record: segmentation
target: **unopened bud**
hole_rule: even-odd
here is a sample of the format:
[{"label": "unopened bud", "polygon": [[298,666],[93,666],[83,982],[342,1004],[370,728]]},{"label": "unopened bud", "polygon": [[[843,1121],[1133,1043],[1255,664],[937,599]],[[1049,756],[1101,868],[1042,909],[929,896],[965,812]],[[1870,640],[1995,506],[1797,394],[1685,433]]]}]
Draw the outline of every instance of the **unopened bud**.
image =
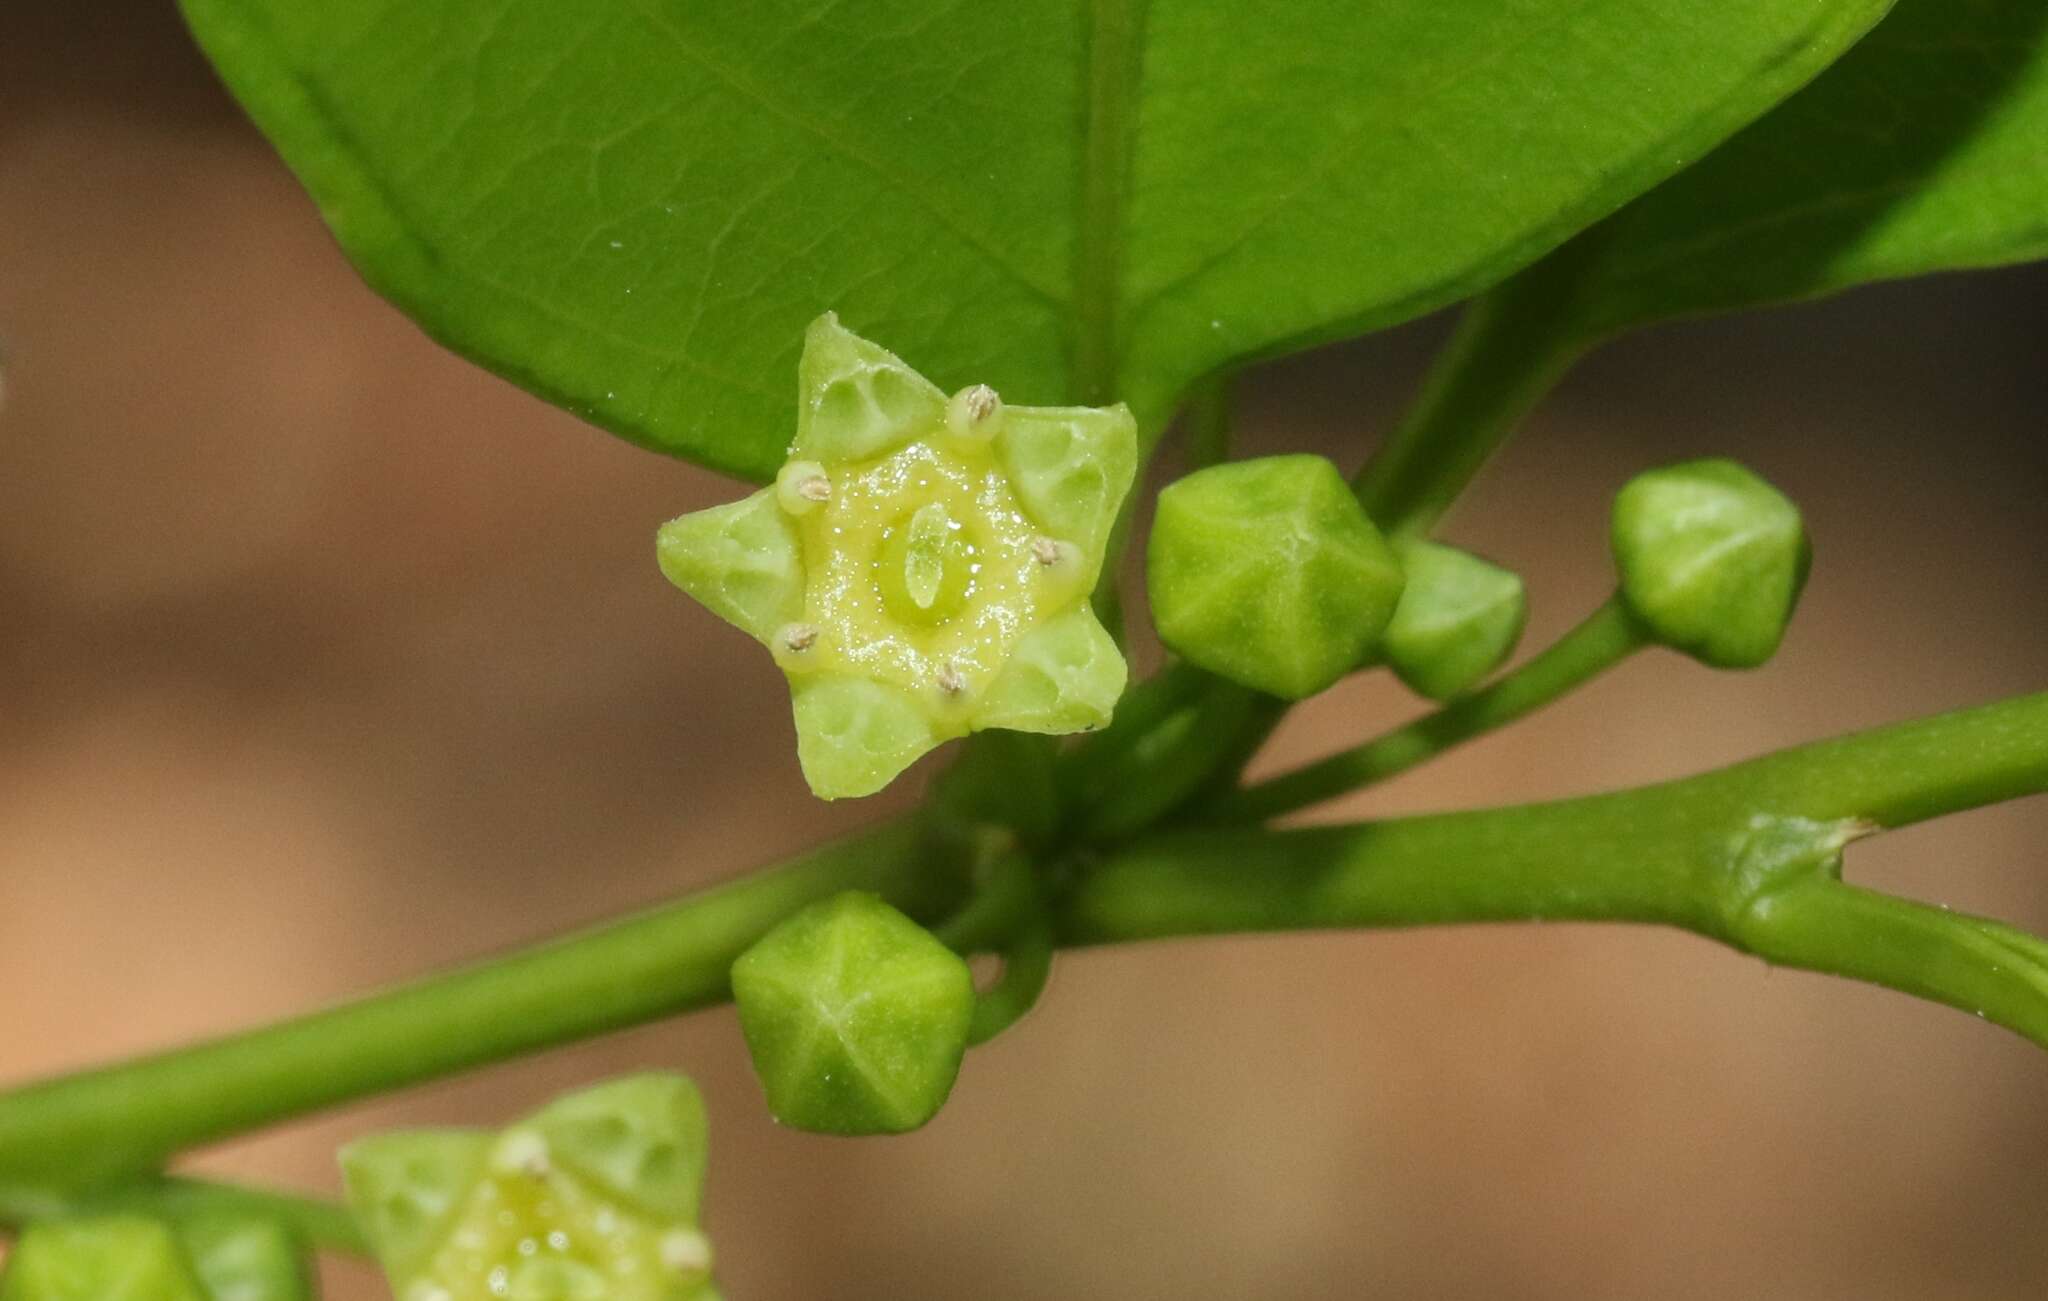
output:
[{"label": "unopened bud", "polygon": [[963,1055],[976,994],[966,962],[906,916],[871,894],[849,892],[809,906],[768,933],[736,961],[730,974],[743,1032],[773,1115],[783,1123],[810,1131],[849,1135],[900,1132],[918,1128],[936,1114],[950,1091]]},{"label": "unopened bud", "polygon": [[1435,700],[1448,700],[1475,687],[1504,662],[1517,643],[1526,620],[1527,604],[1523,582],[1516,574],[1454,547],[1416,540],[1396,547],[1407,582],[1383,637],[1382,652],[1387,663],[1410,689]]},{"label": "unopened bud", "polygon": [[1148,550],[1147,579],[1153,614],[1162,638],[1172,649],[1199,667],[1270,694],[1297,699],[1322,691],[1360,663],[1377,645],[1403,589],[1402,567],[1333,464],[1318,455],[1287,455],[1223,464],[1193,473],[1162,490]]},{"label": "unopened bud", "polygon": [[1810,568],[1810,549],[1798,509],[1773,486],[1733,460],[1707,458],[1638,474],[1615,498],[1611,538],[1624,602],[1656,640],[1718,668],[1747,668],[1763,664],[1776,651],[1796,606]]}]

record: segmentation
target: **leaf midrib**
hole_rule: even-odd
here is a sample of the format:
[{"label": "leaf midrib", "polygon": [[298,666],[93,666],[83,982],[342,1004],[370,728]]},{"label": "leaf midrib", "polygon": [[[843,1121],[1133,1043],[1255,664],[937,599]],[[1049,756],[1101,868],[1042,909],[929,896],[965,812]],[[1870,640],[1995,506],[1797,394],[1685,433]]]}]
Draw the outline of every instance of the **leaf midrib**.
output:
[{"label": "leaf midrib", "polygon": [[[1378,89],[1367,111],[1361,113],[1316,157],[1310,161],[1294,184],[1252,213],[1239,228],[1187,270],[1160,285],[1130,309],[1133,321],[1147,317],[1158,305],[1198,283],[1342,167],[1364,143],[1375,138],[1371,128],[1385,129],[1401,117],[1401,105],[1433,99],[1523,47],[1534,33],[1519,31],[1457,62],[1441,74],[1428,70],[1433,80],[1420,86],[1415,73]],[[1584,16],[1585,12],[1614,0],[1574,0],[1564,10],[1547,18],[1534,32],[1548,33]]]},{"label": "leaf midrib", "polygon": [[1123,248],[1128,200],[1130,163],[1135,124],[1132,112],[1138,81],[1138,51],[1146,0],[1088,0],[1087,77],[1073,303],[1074,323],[1071,400],[1082,405],[1105,405],[1114,400],[1121,346],[1118,332]]}]

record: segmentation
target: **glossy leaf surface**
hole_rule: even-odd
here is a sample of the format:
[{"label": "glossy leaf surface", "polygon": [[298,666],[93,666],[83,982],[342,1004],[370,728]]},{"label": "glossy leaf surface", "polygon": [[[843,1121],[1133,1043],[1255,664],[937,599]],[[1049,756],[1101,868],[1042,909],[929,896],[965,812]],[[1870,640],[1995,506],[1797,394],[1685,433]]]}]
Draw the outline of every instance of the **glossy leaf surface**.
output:
[{"label": "glossy leaf surface", "polygon": [[1186,384],[1222,363],[1387,325],[1481,289],[1669,175],[1812,77],[1882,14],[1887,0],[1604,0],[1304,1],[1284,9],[1180,0],[1038,0],[963,6],[931,0],[725,5],[663,0],[448,0],[399,6],[368,0],[183,0],[189,20],[225,77],[308,186],[366,278],[445,342],[570,409],[644,444],[759,480],[781,463],[794,413],[787,377],[806,323],[825,309],[910,356],[944,389],[982,380],[1023,404],[1127,401],[1153,430]]},{"label": "glossy leaf surface", "polygon": [[1817,296],[1867,282],[2048,257],[2048,8],[2034,0],[1903,0],[1866,40],[1808,87],[1693,168],[1630,205],[1559,255],[1577,300],[1570,329],[1597,336],[1659,319]]}]

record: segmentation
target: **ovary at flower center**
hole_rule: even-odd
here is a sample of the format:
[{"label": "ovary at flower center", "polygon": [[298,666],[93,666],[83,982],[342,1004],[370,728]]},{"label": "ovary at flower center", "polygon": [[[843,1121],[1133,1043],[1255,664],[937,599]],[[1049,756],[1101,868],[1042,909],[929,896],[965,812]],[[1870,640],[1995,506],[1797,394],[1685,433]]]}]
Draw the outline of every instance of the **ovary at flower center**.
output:
[{"label": "ovary at flower center", "polygon": [[1075,599],[1070,573],[1043,564],[1043,538],[1020,508],[988,448],[913,443],[875,461],[832,470],[829,498],[798,521],[806,567],[805,620],[819,633],[817,644],[803,652],[800,670],[851,669],[965,709],[1000,668],[1019,637],[1052,610]]}]

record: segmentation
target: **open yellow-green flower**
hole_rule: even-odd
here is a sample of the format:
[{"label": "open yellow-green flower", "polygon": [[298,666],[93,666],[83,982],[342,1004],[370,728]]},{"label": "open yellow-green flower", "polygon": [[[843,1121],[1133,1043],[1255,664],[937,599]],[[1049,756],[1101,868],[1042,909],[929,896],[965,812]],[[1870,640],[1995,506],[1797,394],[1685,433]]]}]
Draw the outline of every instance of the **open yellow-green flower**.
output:
[{"label": "open yellow-green flower", "polygon": [[1126,681],[1125,661],[1087,603],[1137,462],[1134,422],[1126,408],[1038,408],[1007,405],[983,384],[949,397],[888,351],[845,330],[830,312],[810,325],[799,367],[799,416],[790,456],[773,484],[740,501],[682,516],[660,529],[660,566],[672,582],[769,648],[791,682],[800,763],[811,790],[825,799],[871,794],[940,742],[988,727],[1063,734],[1105,725]]},{"label": "open yellow-green flower", "polygon": [[565,1095],[505,1130],[425,1129],[376,1134],[343,1148],[341,1159],[349,1202],[399,1301],[483,1301],[558,1298],[562,1301],[719,1301],[711,1276],[711,1247],[698,1225],[706,1156],[706,1120],[701,1096],[687,1077],[649,1073],[614,1079]]}]

